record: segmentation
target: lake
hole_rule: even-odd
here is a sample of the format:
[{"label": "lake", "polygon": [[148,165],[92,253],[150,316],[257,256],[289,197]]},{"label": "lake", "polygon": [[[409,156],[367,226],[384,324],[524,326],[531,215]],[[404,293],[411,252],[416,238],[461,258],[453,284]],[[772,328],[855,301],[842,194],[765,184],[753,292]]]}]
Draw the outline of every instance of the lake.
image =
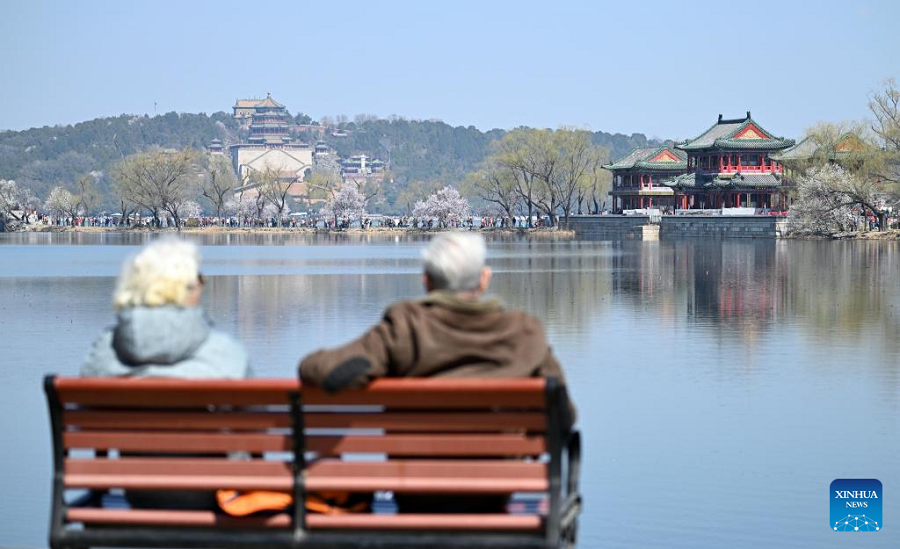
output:
[{"label": "lake", "polygon": [[[511,307],[524,309],[544,321],[553,349],[566,370],[584,438],[582,485],[585,503],[579,534],[581,548],[714,547],[900,547],[900,518],[893,503],[900,488],[900,246],[891,242],[699,240],[630,241],[525,239],[512,237],[489,240],[489,262],[495,274],[490,292]],[[51,467],[49,429],[41,381],[45,373],[75,374],[92,340],[114,319],[109,301],[121,262],[149,237],[141,234],[76,234],[0,234],[0,431],[5,451],[0,454],[0,547],[46,547]],[[256,376],[293,377],[299,357],[320,347],[346,342],[377,321],[389,302],[422,294],[419,255],[424,238],[398,236],[222,235],[198,235],[207,283],[203,303],[218,327],[239,337],[249,349]],[[837,478],[878,478],[887,493],[884,531],[868,534],[834,533],[829,526],[830,482]]]}]

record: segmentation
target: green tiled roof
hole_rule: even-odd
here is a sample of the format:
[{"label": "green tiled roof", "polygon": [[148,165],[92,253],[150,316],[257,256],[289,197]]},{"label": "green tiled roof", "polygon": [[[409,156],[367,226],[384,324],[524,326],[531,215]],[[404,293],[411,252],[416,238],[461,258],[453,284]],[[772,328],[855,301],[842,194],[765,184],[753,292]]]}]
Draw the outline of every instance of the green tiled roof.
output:
[{"label": "green tiled roof", "polygon": [[768,135],[773,135],[753,120],[748,110],[746,118],[740,119],[722,119],[721,115],[716,123],[695,139],[686,141],[676,147],[685,151],[712,149],[782,150],[795,144],[794,140],[776,137],[757,139],[735,139],[735,136],[748,126],[752,124]]},{"label": "green tiled roof", "polygon": [[[818,154],[820,146],[812,138],[808,137],[796,145],[769,157],[778,162],[807,160]],[[849,156],[853,151],[846,150],[833,150],[827,157],[833,161]],[[835,149],[843,142],[848,139],[854,139],[860,143],[865,147],[866,145],[862,142],[858,136],[852,133],[844,133],[836,142]]]},{"label": "green tiled roof", "polygon": [[662,183],[666,186],[683,189],[744,189],[767,188],[780,186],[782,182],[781,178],[774,174],[736,174],[732,177],[724,177],[701,174],[692,173],[682,175]]},{"label": "green tiled roof", "polygon": [[[683,170],[687,170],[687,155],[682,151],[669,147],[666,146],[662,147],[637,148],[624,157],[602,167],[609,170],[636,169],[673,171]],[[650,160],[665,151],[672,153],[680,161],[676,162],[651,162]]]}]

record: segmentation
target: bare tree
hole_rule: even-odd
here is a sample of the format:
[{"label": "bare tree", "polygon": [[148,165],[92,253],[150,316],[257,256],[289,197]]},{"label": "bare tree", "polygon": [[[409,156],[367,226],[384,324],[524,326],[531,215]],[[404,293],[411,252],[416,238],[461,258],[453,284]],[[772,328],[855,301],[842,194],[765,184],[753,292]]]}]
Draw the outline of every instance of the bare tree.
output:
[{"label": "bare tree", "polygon": [[217,218],[221,218],[225,208],[225,204],[237,185],[236,178],[232,169],[227,160],[219,156],[209,156],[200,185],[200,193],[209,200],[212,205]]},{"label": "bare tree", "polygon": [[556,156],[556,168],[548,182],[549,195],[555,195],[557,203],[562,210],[567,224],[576,201],[577,191],[588,184],[591,171],[594,166],[597,153],[592,146],[590,133],[583,130],[560,129],[552,134],[552,147]]},{"label": "bare tree", "polygon": [[315,169],[306,179],[309,197],[316,199],[328,199],[333,197],[337,192],[341,185],[341,175],[336,171],[331,170]]},{"label": "bare tree", "polygon": [[192,196],[190,188],[195,181],[191,176],[196,169],[196,152],[190,149],[173,152],[158,149],[129,156],[117,164],[114,173],[120,195],[150,211],[158,225],[160,211],[166,211],[171,215],[177,229],[181,227],[181,209]]},{"label": "bare tree", "polygon": [[267,202],[273,206],[278,218],[279,227],[283,225],[283,218],[290,211],[289,204],[291,187],[295,184],[296,179],[284,179],[278,171],[267,167],[263,172],[254,172],[251,176],[251,181],[257,183],[257,189]]},{"label": "bare tree", "polygon": [[490,158],[483,163],[479,171],[469,174],[464,183],[467,193],[478,197],[499,207],[507,218],[510,228],[513,224],[513,216],[518,205],[522,202],[522,198],[517,188],[517,178],[512,170],[496,161],[496,159]]},{"label": "bare tree", "polygon": [[78,208],[86,215],[90,215],[99,205],[102,200],[100,194],[95,185],[95,177],[93,173],[89,173],[81,176],[76,183],[76,191],[74,194],[76,198]]}]

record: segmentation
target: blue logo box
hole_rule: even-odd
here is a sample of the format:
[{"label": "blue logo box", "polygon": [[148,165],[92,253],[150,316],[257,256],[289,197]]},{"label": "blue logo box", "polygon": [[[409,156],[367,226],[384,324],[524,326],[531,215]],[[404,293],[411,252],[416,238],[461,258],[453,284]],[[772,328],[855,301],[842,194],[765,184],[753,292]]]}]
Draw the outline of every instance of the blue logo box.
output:
[{"label": "blue logo box", "polygon": [[840,532],[869,532],[880,531],[883,526],[883,490],[882,483],[876,479],[836,479],[830,485],[830,525],[832,530]]}]

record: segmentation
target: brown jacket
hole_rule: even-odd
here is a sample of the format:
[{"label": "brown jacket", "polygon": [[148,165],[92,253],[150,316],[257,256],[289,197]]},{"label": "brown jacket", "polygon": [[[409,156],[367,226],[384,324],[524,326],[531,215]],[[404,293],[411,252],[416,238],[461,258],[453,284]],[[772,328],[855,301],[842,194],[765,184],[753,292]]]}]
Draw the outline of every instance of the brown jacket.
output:
[{"label": "brown jacket", "polygon": [[398,302],[386,311],[381,322],[354,341],[338,348],[317,351],[303,359],[299,367],[302,381],[315,384],[331,392],[364,386],[378,377],[556,377],[564,384],[563,373],[548,344],[541,323],[525,312],[505,310],[497,300],[468,301],[444,292],[432,292],[422,299]]}]

